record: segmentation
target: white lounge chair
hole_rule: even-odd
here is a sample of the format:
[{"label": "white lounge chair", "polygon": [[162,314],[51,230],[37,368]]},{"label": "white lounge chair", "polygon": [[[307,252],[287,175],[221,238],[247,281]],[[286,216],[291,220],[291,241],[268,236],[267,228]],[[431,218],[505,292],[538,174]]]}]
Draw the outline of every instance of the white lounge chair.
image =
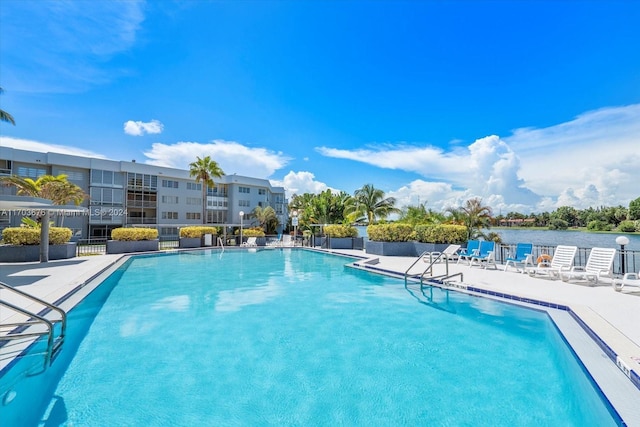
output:
[{"label": "white lounge chair", "polygon": [[248,237],[246,242],[244,242],[240,245],[242,246],[247,247],[253,247],[257,246],[257,237]]},{"label": "white lounge chair", "polygon": [[440,261],[451,260],[458,260],[458,251],[462,245],[450,245],[441,252],[437,252],[437,251],[425,253],[423,256],[423,262],[427,263],[431,263],[436,260]]},{"label": "white lounge chair", "polygon": [[612,285],[615,291],[621,291],[625,286],[630,287],[636,287],[640,288],[640,273],[627,273],[620,279],[615,279],[612,281]]},{"label": "white lounge chair", "polygon": [[560,245],[555,248],[553,257],[550,262],[545,260],[539,262],[537,266],[526,270],[531,276],[544,275],[553,278],[559,278],[561,271],[569,271],[573,265],[576,252],[577,252],[577,246],[568,246]]},{"label": "white lounge chair", "polygon": [[574,279],[579,279],[586,280],[590,283],[597,284],[600,277],[613,277],[613,264],[616,252],[616,248],[603,248],[595,247],[591,249],[586,265],[584,267],[576,266],[572,267],[570,271],[561,271],[560,275],[563,281],[568,281]]}]

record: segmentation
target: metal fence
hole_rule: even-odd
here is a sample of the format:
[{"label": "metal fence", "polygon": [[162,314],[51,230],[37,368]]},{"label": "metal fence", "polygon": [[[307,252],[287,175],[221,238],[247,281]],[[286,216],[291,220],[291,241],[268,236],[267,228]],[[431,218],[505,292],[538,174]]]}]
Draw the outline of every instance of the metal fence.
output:
[{"label": "metal fence", "polygon": [[[640,251],[634,250],[618,250],[617,255],[614,261],[614,273],[622,275],[626,272],[640,272]],[[106,244],[107,238],[96,238],[92,239],[82,239],[77,241],[77,256],[101,255],[106,253]],[[504,263],[506,258],[515,253],[516,244],[497,244],[496,259],[496,263]],[[312,235],[310,239],[297,238],[296,246],[315,246],[326,247],[328,243],[326,237],[318,238]],[[165,250],[175,249],[179,247],[179,239],[176,235],[175,237],[161,237],[159,240],[159,250]],[[533,245],[533,259],[535,260],[543,254],[553,256],[556,246]],[[575,260],[573,265],[580,266],[585,266],[588,259],[591,248],[578,248]],[[353,238],[353,249],[364,249],[366,245],[365,239],[359,238]],[[225,245],[238,245],[238,236],[229,236]],[[271,243],[277,241],[280,236],[266,236],[267,243]]]}]

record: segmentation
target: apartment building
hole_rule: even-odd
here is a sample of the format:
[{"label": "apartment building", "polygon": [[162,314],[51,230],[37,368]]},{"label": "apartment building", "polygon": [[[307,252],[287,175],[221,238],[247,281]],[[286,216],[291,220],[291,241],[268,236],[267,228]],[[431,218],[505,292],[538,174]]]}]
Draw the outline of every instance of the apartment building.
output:
[{"label": "apartment building", "polygon": [[[15,175],[20,177],[36,179],[43,175],[66,175],[69,182],[77,185],[89,195],[83,204],[88,210],[88,214],[67,216],[54,218],[58,225],[63,225],[72,229],[75,240],[110,236],[111,230],[118,227],[144,225],[157,228],[161,237],[177,236],[180,226],[203,224],[203,202],[202,183],[196,183],[187,170],[155,166],[129,161],[116,161],[49,152],[43,153],[0,146],[0,175]],[[275,210],[279,223],[279,233],[289,221],[284,187],[273,187],[268,180],[236,175],[234,174],[215,179],[215,186],[206,188],[205,224],[233,227],[240,224],[240,213],[244,212],[243,223],[245,227],[257,224],[252,213],[257,206],[264,208],[270,206]],[[9,226],[17,226],[26,212],[0,212],[0,229]],[[16,194],[15,187],[0,186],[0,195]]]}]

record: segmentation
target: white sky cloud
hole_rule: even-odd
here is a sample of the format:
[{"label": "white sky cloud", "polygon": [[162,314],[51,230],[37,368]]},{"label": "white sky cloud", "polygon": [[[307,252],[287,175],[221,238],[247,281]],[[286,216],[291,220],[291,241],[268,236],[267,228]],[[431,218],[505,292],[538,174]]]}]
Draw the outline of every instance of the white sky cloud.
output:
[{"label": "white sky cloud", "polygon": [[281,186],[285,188],[287,197],[289,198],[296,194],[300,195],[306,193],[312,193],[316,194],[331,188],[332,191],[337,191],[326,184],[315,180],[315,176],[312,172],[304,171],[295,172],[291,170],[284,178],[282,181],[271,180],[272,184],[277,186]]},{"label": "white sky cloud", "polygon": [[163,132],[164,126],[160,121],[154,119],[149,122],[135,121],[130,120],[124,123],[124,132],[129,135],[136,136],[141,136],[145,134],[159,134]]},{"label": "white sky cloud", "polygon": [[[625,204],[638,196],[640,171],[640,103],[631,106],[605,108],[585,113],[568,122],[541,129],[518,129],[509,137],[488,136],[477,140],[465,148],[460,147],[448,152],[436,147],[387,144],[352,150],[318,147],[317,151],[325,156],[352,160],[388,169],[398,169],[421,174],[427,181],[418,180],[391,193],[400,200],[416,200],[420,198],[431,200],[435,205],[444,206],[456,197],[456,188],[465,189],[459,193],[465,197],[480,196],[497,211],[507,212],[513,210],[524,212],[550,210],[563,205],[585,208],[591,206]],[[441,195],[431,193],[424,183],[443,183],[451,184],[452,191]]]},{"label": "white sky cloud", "polygon": [[106,159],[107,157],[101,154],[97,153],[91,151],[69,146],[58,145],[23,139],[4,136],[0,136],[0,147],[8,147],[21,150],[40,152],[44,153],[49,152],[79,156]]},{"label": "white sky cloud", "polygon": [[266,178],[270,176],[276,171],[284,167],[290,161],[289,157],[280,152],[276,152],[260,147],[249,147],[233,141],[215,140],[209,143],[187,142],[180,142],[173,144],[153,143],[151,149],[143,154],[149,159],[145,163],[161,166],[188,169],[188,165],[193,162],[196,156],[202,157],[208,155],[217,162],[226,174],[235,174],[259,178]]}]

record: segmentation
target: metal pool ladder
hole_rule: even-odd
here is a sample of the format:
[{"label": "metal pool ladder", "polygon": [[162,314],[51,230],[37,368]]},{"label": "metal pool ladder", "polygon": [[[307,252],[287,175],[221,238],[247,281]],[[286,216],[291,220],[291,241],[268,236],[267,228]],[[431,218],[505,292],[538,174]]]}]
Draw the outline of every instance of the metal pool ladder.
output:
[{"label": "metal pool ladder", "polygon": [[[412,263],[404,273],[405,285],[409,277],[418,278],[419,276],[421,286],[423,286],[425,276],[429,273],[428,280],[444,283],[444,280],[459,276],[461,281],[463,280],[463,272],[457,273],[449,274],[448,256],[440,252],[435,258],[431,256],[429,251],[425,251],[419,256],[417,260]],[[410,274],[409,271],[421,260],[426,256],[430,256],[430,262],[426,269],[420,274]],[[442,257],[445,262],[445,274],[434,276],[433,269],[434,264],[439,263]]]},{"label": "metal pool ladder", "polygon": [[[66,326],[67,316],[65,311],[54,305],[4,283],[0,281],[0,288],[20,296],[34,303],[40,304],[45,307],[37,313],[0,298],[0,305],[8,308],[26,317],[26,320],[12,323],[0,323],[0,345],[6,344],[11,340],[32,339],[36,340],[40,337],[47,336],[47,341],[46,350],[44,353],[44,362],[42,372],[48,368],[62,349],[66,333]],[[50,313],[57,313],[60,319],[49,320],[44,316]],[[59,328],[55,327],[57,323],[61,324]]]}]

